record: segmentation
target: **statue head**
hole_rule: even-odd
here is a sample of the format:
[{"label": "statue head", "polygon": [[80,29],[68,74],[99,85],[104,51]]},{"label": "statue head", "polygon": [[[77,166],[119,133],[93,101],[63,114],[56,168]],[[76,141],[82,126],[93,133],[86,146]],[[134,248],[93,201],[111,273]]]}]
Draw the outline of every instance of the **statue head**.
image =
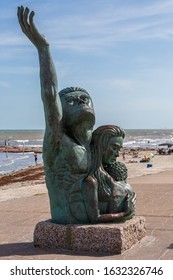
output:
[{"label": "statue head", "polygon": [[93,126],[95,122],[95,117],[92,99],[91,98],[89,94],[85,89],[77,87],[69,87],[60,91],[59,94],[61,100],[63,112],[63,119],[65,127],[70,127],[77,124],[84,122],[88,122],[91,126]]},{"label": "statue head", "polygon": [[119,152],[122,147],[125,134],[124,130],[118,126],[112,125],[104,125],[99,127],[93,132],[92,137],[91,146],[92,152],[94,155],[97,167],[103,164],[104,165],[109,165],[115,162],[118,156],[119,156]]},{"label": "statue head", "polygon": [[111,195],[111,191],[113,186],[114,186],[114,180],[105,169],[105,165],[108,166],[116,162],[116,158],[117,158],[119,154],[119,150],[121,149],[125,135],[125,134],[124,130],[117,126],[113,125],[105,125],[98,127],[92,134],[92,138],[90,148],[91,146],[91,164],[89,172],[90,175],[94,177],[97,181],[100,190],[101,196],[105,199]]}]

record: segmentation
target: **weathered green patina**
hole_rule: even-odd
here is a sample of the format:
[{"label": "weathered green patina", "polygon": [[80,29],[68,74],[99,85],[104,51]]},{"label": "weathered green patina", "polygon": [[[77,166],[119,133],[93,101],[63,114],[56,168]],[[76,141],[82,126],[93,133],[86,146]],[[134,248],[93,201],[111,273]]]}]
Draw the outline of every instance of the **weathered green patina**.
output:
[{"label": "weathered green patina", "polygon": [[45,131],[43,147],[43,156],[47,189],[49,195],[52,220],[58,223],[66,224],[85,223],[93,223],[115,221],[129,219],[135,214],[135,195],[131,188],[126,182],[127,169],[123,164],[116,161],[120,149],[123,143],[124,131],[118,127],[114,126],[103,126],[97,129],[92,133],[95,122],[95,117],[93,105],[91,98],[88,92],[82,88],[70,87],[63,90],[58,93],[58,85],[56,71],[51,56],[48,42],[43,35],[39,33],[33,21],[34,11],[30,13],[29,8],[18,7],[18,18],[21,28],[24,33],[37,49],[39,58],[40,70],[41,94],[44,107],[45,119]]}]

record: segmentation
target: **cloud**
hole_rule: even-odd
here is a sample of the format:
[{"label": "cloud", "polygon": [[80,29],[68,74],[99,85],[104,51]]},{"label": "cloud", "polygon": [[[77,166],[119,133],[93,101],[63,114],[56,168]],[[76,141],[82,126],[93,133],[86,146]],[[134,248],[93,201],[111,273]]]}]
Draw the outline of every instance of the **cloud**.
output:
[{"label": "cloud", "polygon": [[8,67],[8,66],[6,67],[4,66],[0,68],[0,73],[5,74],[12,74],[16,75],[21,74],[19,75],[31,74],[38,73],[38,68],[36,67],[22,67],[14,66],[14,67],[12,66]]},{"label": "cloud", "polygon": [[26,44],[26,39],[15,35],[14,34],[9,32],[3,33],[1,31],[0,36],[1,40],[0,41],[0,46],[17,46],[26,45],[27,43]]},{"label": "cloud", "polygon": [[141,82],[139,80],[127,79],[114,79],[112,80],[108,80],[107,79],[106,84],[108,84],[110,88],[114,89],[115,91],[119,90],[117,91],[128,93],[128,94],[134,91],[134,90],[136,91],[141,86]]},{"label": "cloud", "polygon": [[9,83],[2,81],[0,81],[0,88],[11,88],[11,85]]},{"label": "cloud", "polygon": [[111,47],[120,42],[159,39],[163,39],[167,38],[172,39],[173,31],[173,1],[152,1],[151,4],[145,5],[141,4],[128,6],[129,5],[119,6],[118,7],[110,1],[109,4],[104,4],[105,2],[98,3],[98,10],[87,12],[87,10],[81,9],[81,13],[69,13],[68,9],[66,14],[62,16],[58,14],[56,18],[51,18],[51,22],[46,16],[44,20],[45,33],[54,47],[58,46],[58,48],[66,49],[70,49],[83,52],[96,50],[107,47]]},{"label": "cloud", "polygon": [[[59,47],[58,48],[84,52],[102,50],[103,52],[105,48],[113,47],[120,42],[147,40],[158,39],[173,39],[173,1],[168,0],[162,1],[148,1],[150,2],[137,1],[132,4],[127,1],[125,4],[121,1],[108,1],[98,0],[88,3],[88,1],[78,1],[75,6],[72,1],[55,1],[51,0],[51,5],[40,1],[33,3],[30,1],[25,1],[23,4],[30,2],[36,12],[35,21],[40,33],[44,33],[50,42],[53,48]],[[20,32],[20,28],[18,24],[18,33],[16,33],[17,21],[16,13],[14,16],[16,21],[14,32],[1,32],[0,36],[1,36],[0,46],[26,46],[28,43],[24,35]],[[1,14],[9,14],[4,12]]]}]

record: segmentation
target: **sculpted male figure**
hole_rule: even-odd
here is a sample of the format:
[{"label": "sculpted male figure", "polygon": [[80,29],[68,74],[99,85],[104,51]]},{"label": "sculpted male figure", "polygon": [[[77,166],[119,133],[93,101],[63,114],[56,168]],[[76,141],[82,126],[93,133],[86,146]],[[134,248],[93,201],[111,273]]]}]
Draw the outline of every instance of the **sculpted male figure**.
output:
[{"label": "sculpted male figure", "polygon": [[[90,157],[89,146],[95,121],[94,111],[92,101],[89,95],[84,89],[78,88],[66,88],[58,93],[58,88],[56,72],[54,66],[50,53],[49,44],[43,35],[39,33],[33,21],[34,14],[33,10],[30,14],[29,8],[18,7],[18,18],[21,28],[24,33],[37,49],[39,58],[40,70],[41,92],[45,115],[45,123],[46,123],[43,147],[43,154],[46,182],[49,194],[52,219],[59,223],[67,224],[68,223],[76,223],[78,222],[75,217],[71,215],[69,208],[69,193],[74,184],[80,186],[80,179],[87,175]],[[79,209],[80,212],[84,211],[83,209]]]}]

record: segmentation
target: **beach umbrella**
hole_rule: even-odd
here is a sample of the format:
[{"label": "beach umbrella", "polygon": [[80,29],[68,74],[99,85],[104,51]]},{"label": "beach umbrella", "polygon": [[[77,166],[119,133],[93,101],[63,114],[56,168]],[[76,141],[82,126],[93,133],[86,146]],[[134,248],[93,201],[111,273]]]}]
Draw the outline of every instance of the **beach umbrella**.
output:
[{"label": "beach umbrella", "polygon": [[163,143],[158,145],[161,146],[167,146],[168,148],[173,146],[173,143],[167,142]]}]

